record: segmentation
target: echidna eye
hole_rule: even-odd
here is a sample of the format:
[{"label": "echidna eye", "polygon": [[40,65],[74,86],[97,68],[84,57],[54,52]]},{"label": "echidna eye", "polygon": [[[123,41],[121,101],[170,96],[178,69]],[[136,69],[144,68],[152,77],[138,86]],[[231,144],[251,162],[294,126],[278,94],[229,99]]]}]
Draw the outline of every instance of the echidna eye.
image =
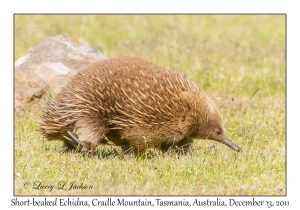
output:
[{"label": "echidna eye", "polygon": [[221,135],[221,131],[217,131],[217,135]]}]

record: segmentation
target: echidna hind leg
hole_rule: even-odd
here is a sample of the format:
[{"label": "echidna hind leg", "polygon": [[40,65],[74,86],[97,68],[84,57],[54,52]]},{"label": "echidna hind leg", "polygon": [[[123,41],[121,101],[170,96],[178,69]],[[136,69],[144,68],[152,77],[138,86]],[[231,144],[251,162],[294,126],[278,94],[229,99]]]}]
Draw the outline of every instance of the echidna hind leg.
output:
[{"label": "echidna hind leg", "polygon": [[87,147],[77,138],[69,131],[67,131],[67,132],[69,136],[70,137],[68,137],[64,135],[63,136],[65,140],[64,143],[65,141],[65,147],[69,149],[73,147],[73,148],[77,148],[78,146],[82,147],[82,151],[88,151]]},{"label": "echidna hind leg", "polygon": [[99,119],[95,119],[91,117],[88,118],[82,118],[78,120],[77,121],[74,126],[73,131],[74,136],[76,136],[78,141],[79,141],[83,144],[80,145],[84,145],[88,151],[92,151],[93,150],[104,140],[105,136],[108,131],[108,129],[106,128],[104,123],[99,122]]}]

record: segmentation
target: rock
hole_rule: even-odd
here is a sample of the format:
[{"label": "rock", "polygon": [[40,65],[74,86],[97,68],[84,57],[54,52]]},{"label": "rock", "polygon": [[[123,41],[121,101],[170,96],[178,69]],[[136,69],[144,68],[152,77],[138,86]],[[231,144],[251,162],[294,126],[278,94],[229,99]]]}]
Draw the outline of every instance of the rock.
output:
[{"label": "rock", "polygon": [[53,37],[48,37],[29,49],[25,54],[15,62],[14,89],[15,87],[15,113],[18,113],[25,108],[26,103],[41,97],[47,88],[50,88],[56,95],[59,91],[65,85],[76,72],[91,63],[100,60],[108,58],[101,54],[99,50],[88,47],[90,46],[81,45],[79,41],[73,38],[62,35],[60,35]]}]

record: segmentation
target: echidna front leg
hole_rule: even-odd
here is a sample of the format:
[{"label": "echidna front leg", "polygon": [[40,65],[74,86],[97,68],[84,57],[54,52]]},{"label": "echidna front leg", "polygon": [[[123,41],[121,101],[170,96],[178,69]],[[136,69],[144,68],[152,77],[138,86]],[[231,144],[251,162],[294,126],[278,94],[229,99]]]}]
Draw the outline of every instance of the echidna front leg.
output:
[{"label": "echidna front leg", "polygon": [[167,152],[171,149],[174,148],[178,154],[183,155],[189,154],[191,153],[190,149],[193,142],[193,139],[188,138],[184,138],[184,139],[176,143],[161,143],[160,148],[163,152]]},{"label": "echidna front leg", "polygon": [[193,142],[193,139],[189,138],[184,138],[184,139],[180,141],[175,145],[176,147],[177,154],[178,153],[182,155],[192,154],[191,153],[191,146]]},{"label": "echidna front leg", "polygon": [[172,144],[166,143],[165,142],[161,143],[158,147],[160,150],[161,148],[161,151],[165,153],[165,152],[169,151],[172,147]]}]

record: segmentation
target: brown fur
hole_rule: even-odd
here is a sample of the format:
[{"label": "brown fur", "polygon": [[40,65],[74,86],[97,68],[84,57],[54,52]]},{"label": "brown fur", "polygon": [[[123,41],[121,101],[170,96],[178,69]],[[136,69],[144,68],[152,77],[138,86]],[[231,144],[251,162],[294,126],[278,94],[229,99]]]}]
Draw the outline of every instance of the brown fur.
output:
[{"label": "brown fur", "polygon": [[[199,89],[193,81],[181,73],[171,71],[147,61],[137,58],[124,57],[122,58],[103,60],[93,64],[79,72],[57,96],[55,100],[48,102],[40,126],[40,130],[48,140],[60,139],[65,141],[66,146],[71,146],[62,138],[69,131],[75,135],[89,150],[93,150],[99,144],[105,142],[105,136],[116,145],[121,146],[124,152],[133,150],[135,154],[147,147],[154,147],[160,145],[163,151],[168,150],[170,146],[175,145],[188,149],[194,138],[211,139],[223,143],[224,139],[228,139],[225,135],[221,116],[213,102],[203,90]],[[239,152],[239,147],[226,144]]]}]

